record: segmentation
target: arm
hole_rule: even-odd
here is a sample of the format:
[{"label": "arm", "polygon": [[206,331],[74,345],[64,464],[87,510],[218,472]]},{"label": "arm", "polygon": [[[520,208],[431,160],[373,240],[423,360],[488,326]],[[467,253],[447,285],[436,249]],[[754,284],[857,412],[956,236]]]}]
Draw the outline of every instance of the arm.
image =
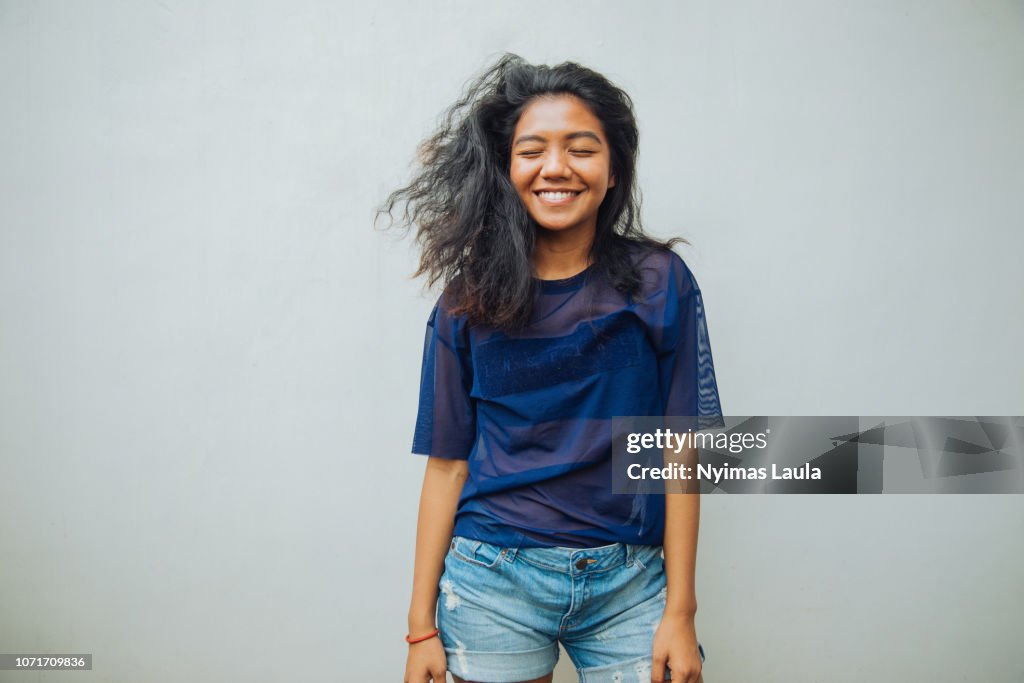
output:
[{"label": "arm", "polygon": [[[672,683],[701,681],[701,664],[694,621],[697,605],[695,587],[695,571],[700,509],[699,483],[695,480],[684,481],[666,481],[664,552],[667,589],[665,610],[654,640],[653,653],[652,681],[662,682],[666,663],[672,671]],[[697,454],[691,449],[683,452],[682,463],[693,468]],[[680,456],[665,454],[677,462]]]},{"label": "arm", "polygon": [[[654,640],[652,681],[663,681],[666,663],[672,671],[672,683],[683,681],[700,683],[702,667],[694,623],[697,606],[695,588],[695,572],[700,506],[700,488],[695,471],[700,458],[695,448],[684,448],[677,454],[669,449],[664,454],[665,460],[687,466],[693,478],[688,480],[669,480],[665,482],[665,531],[663,540],[667,589],[665,611]],[[690,418],[689,428],[711,423],[701,419],[722,415],[701,292],[693,274],[678,255],[670,252],[666,269],[664,307],[656,309],[652,317],[659,360],[659,385],[664,397],[664,416]]]},{"label": "arm", "polygon": [[[434,631],[439,581],[443,571],[444,561],[452,535],[457,502],[468,473],[468,466],[465,460],[428,457],[421,494],[417,527],[412,597],[408,617],[409,634],[414,638]],[[439,683],[445,681],[445,654],[439,637],[410,645],[405,677],[406,683],[426,683],[431,679]]]}]

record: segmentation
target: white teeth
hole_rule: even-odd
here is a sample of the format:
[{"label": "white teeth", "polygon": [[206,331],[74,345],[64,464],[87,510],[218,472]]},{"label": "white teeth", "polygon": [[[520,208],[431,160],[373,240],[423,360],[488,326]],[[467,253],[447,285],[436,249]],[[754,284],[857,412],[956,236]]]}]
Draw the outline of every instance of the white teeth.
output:
[{"label": "white teeth", "polygon": [[579,193],[573,192],[551,192],[545,191],[539,193],[542,197],[553,200],[557,200],[564,199],[569,197],[574,196]]}]

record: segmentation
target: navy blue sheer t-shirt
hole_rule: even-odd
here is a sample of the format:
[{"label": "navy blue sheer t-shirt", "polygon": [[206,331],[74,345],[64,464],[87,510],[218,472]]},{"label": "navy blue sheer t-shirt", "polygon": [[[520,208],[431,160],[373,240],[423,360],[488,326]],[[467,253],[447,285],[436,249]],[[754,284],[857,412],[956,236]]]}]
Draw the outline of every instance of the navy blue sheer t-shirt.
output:
[{"label": "navy blue sheer t-shirt", "polygon": [[506,547],[542,546],[591,547],[617,542],[661,545],[664,532],[664,493],[630,495],[612,493],[612,420],[613,416],[658,415],[705,416],[722,414],[700,290],[690,270],[674,251],[633,248],[643,276],[643,290],[630,301],[590,268],[566,280],[541,281],[541,292],[528,327],[508,334],[487,326],[468,326],[462,316],[452,316],[442,293],[427,323],[413,453],[468,461],[468,477],[457,505],[454,534]]}]

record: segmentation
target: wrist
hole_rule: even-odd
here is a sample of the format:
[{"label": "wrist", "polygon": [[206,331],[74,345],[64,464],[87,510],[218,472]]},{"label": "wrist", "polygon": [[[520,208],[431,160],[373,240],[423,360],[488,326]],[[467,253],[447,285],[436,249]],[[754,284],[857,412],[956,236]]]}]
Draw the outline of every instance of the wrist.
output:
[{"label": "wrist", "polygon": [[409,614],[408,621],[408,633],[414,637],[430,632],[436,628],[435,614]]},{"label": "wrist", "polygon": [[664,613],[665,617],[669,617],[676,619],[693,621],[697,610],[697,606],[695,602],[684,602],[676,604],[669,602],[665,605]]}]

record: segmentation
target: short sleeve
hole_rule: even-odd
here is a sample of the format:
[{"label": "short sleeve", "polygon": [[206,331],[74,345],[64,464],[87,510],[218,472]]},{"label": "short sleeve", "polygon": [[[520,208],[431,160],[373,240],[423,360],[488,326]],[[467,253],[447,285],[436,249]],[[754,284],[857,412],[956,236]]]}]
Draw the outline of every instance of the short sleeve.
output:
[{"label": "short sleeve", "polygon": [[463,319],[449,314],[443,294],[433,309],[427,322],[422,362],[418,410],[412,448],[413,453],[449,459],[468,459],[476,436],[475,406],[470,393],[472,385],[472,368]]},{"label": "short sleeve", "polygon": [[666,415],[695,417],[700,428],[722,426],[722,413],[707,324],[701,292],[693,275],[680,257],[672,251],[669,258],[662,324],[662,332],[658,352],[659,385]]}]

